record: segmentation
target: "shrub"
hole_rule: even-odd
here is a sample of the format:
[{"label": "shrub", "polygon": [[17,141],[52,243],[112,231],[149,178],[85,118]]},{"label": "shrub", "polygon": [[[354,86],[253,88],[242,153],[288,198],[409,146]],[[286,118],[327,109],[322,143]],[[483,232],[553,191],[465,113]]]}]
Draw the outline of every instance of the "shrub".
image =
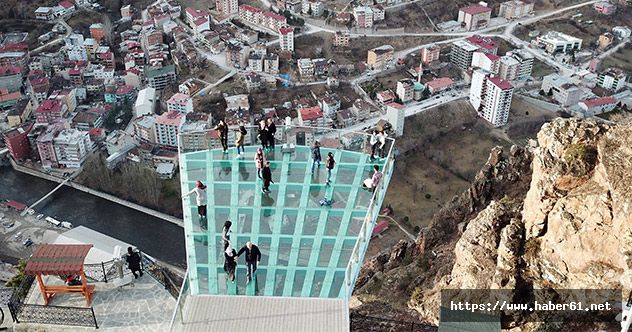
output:
[{"label": "shrub", "polygon": [[426,193],[425,196],[426,199],[431,199],[432,195],[430,193]]}]

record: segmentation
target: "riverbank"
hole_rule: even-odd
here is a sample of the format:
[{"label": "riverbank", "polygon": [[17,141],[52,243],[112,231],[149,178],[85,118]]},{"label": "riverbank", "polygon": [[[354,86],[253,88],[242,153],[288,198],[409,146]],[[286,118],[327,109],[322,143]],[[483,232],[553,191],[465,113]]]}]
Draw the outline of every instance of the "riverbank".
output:
[{"label": "riverbank", "polygon": [[[74,182],[69,181],[64,184],[70,187],[84,192],[110,201],[124,206],[159,218],[172,223],[181,227],[183,227],[183,220],[167,214],[151,209],[135,203],[124,200],[110,194],[95,190]],[[63,183],[66,179],[60,178],[23,166],[19,165],[12,160],[11,161],[11,165],[14,170],[33,176],[50,181],[58,183]]]},{"label": "riverbank", "polygon": [[[186,269],[186,258],[183,228],[175,224],[154,216],[73,188],[68,186],[63,186],[35,208],[35,216],[40,213],[58,220],[70,222],[74,226],[84,226],[125,242],[134,244],[153,257],[159,260],[182,269]],[[19,201],[28,205],[32,204],[48,193],[57,186],[57,182],[47,180],[14,170],[12,167],[0,167],[0,200],[11,199]]]}]

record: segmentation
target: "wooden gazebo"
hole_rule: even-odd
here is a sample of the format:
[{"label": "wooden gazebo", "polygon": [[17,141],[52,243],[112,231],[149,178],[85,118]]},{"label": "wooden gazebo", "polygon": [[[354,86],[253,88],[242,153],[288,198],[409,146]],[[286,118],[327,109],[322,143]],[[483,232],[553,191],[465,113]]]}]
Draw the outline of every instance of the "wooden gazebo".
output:
[{"label": "wooden gazebo", "polygon": [[[82,293],[86,299],[87,305],[90,305],[95,285],[87,285],[83,265],[84,259],[93,245],[47,244],[43,244],[36,248],[33,254],[27,263],[25,270],[25,275],[35,275],[44,299],[45,304],[48,304],[51,298],[57,293]],[[81,285],[69,286],[71,285],[45,285],[42,279],[42,275],[69,276],[81,276]]]}]

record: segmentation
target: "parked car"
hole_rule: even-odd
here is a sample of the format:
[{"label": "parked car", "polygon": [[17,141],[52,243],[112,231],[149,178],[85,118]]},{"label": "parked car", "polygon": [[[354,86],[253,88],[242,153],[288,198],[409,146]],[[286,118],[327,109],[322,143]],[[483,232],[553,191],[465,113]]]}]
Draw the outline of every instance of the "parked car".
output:
[{"label": "parked car", "polygon": [[33,245],[33,241],[29,238],[27,238],[27,239],[23,241],[23,245],[26,247],[28,247],[32,245]]}]

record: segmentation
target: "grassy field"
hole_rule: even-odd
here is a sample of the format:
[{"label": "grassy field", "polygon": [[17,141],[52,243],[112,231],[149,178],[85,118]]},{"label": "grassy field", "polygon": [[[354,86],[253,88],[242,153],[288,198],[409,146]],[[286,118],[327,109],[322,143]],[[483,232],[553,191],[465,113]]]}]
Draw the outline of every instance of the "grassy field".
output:
[{"label": "grassy field", "polygon": [[84,33],[84,35],[89,35],[89,27],[94,23],[103,23],[105,14],[98,13],[98,12],[87,11],[83,10],[66,21],[72,27],[73,31],[76,31]]},{"label": "grassy field", "polygon": [[600,64],[600,68],[605,69],[612,67],[617,67],[628,73],[632,73],[632,44],[628,43],[625,47],[621,48],[613,54],[605,58]]}]

